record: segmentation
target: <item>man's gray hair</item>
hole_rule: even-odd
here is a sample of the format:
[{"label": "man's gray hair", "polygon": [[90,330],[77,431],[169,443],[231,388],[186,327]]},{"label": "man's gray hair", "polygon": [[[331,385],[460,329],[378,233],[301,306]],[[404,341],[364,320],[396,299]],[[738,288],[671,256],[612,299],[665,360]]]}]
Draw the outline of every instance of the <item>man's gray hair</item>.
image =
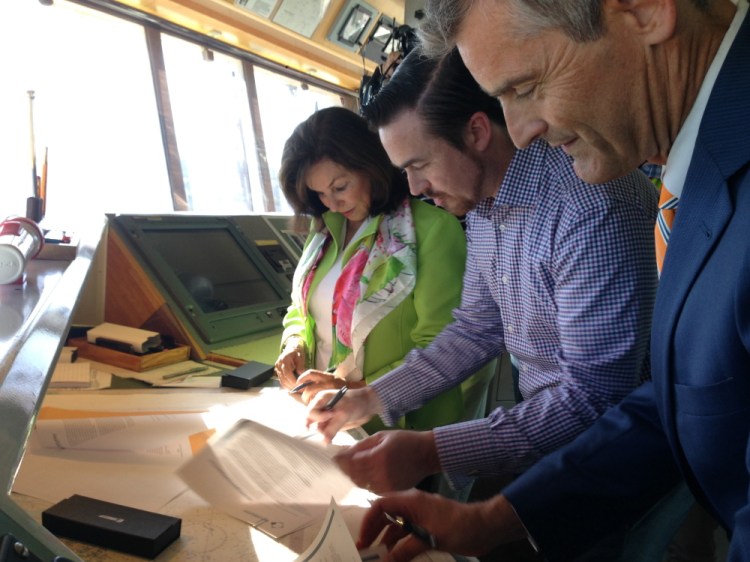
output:
[{"label": "man's gray hair", "polygon": [[456,42],[456,37],[464,20],[472,5],[473,0],[426,0],[425,7],[425,17],[420,23],[417,29],[417,33],[424,53],[430,56],[443,56],[452,50]]},{"label": "man's gray hair", "polygon": [[[514,30],[530,35],[552,28],[558,29],[577,42],[593,41],[601,37],[605,31],[602,16],[602,0],[493,0],[497,2],[507,2],[517,15],[517,25]],[[443,54],[455,46],[456,37],[475,0],[427,0],[425,6],[425,17],[418,30],[423,49],[427,54],[435,56]],[[704,11],[708,9],[711,0],[691,0],[696,7]]]}]

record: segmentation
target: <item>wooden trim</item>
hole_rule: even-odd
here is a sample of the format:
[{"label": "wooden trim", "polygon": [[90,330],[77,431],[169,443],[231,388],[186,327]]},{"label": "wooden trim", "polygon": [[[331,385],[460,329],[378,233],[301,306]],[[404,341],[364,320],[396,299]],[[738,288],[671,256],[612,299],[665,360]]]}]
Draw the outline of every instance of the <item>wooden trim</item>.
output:
[{"label": "wooden trim", "polygon": [[177,344],[191,346],[192,358],[201,360],[205,358],[205,352],[197,339],[192,336],[169,306],[165,298],[135,257],[125,241],[114,229],[109,228],[107,240],[107,264],[106,268],[105,321],[149,330],[172,336]]},{"label": "wooden trim", "polygon": [[187,200],[181,163],[177,143],[166,74],[161,39],[161,31],[150,26],[144,27],[153,80],[160,124],[174,211],[185,211],[190,210]]},{"label": "wooden trim", "polygon": [[260,211],[271,212],[276,211],[271,178],[268,162],[262,125],[261,115],[258,98],[253,64],[243,59],[242,65],[246,86],[254,137],[258,166],[258,171],[263,191],[264,205],[265,209]]}]

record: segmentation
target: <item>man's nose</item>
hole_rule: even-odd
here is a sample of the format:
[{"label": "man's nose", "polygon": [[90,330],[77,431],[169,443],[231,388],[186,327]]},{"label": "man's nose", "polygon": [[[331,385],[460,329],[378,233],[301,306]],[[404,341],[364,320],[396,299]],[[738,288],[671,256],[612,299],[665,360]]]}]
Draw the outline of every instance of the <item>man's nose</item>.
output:
[{"label": "man's nose", "polygon": [[525,104],[522,108],[513,103],[503,103],[503,108],[508,132],[514,145],[520,149],[526,148],[536,140],[542,137],[547,130],[547,126],[546,122],[535,114],[532,108]]},{"label": "man's nose", "polygon": [[409,186],[410,192],[412,195],[417,196],[422,195],[430,186],[430,182],[422,178],[417,174],[407,171],[407,178]]}]

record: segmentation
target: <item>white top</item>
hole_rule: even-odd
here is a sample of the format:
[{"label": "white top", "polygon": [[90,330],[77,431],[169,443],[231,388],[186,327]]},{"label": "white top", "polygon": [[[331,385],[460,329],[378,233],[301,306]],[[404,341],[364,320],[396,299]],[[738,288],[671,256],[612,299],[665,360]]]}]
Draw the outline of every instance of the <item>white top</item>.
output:
[{"label": "white top", "polygon": [[[328,369],[332,353],[333,340],[332,327],[332,306],[335,286],[342,270],[342,257],[346,248],[357,239],[371,219],[367,217],[359,227],[347,246],[339,253],[335,262],[327,273],[320,281],[316,288],[309,297],[308,312],[315,320],[316,354],[315,369],[324,371]],[[348,220],[343,226],[342,238],[345,237]]]}]

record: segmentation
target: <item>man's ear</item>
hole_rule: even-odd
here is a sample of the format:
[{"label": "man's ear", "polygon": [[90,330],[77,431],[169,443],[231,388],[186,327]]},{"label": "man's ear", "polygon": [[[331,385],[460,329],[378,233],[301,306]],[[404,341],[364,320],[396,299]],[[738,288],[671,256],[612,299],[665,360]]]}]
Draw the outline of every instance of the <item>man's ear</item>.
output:
[{"label": "man's ear", "polygon": [[609,22],[608,17],[619,16],[624,16],[626,24],[638,35],[645,44],[656,45],[665,42],[674,35],[677,21],[677,11],[676,0],[605,0],[603,7],[605,22]]},{"label": "man's ear", "polygon": [[480,152],[485,150],[489,146],[492,136],[492,124],[487,114],[483,112],[476,112],[471,116],[467,125],[466,134],[466,145]]}]

